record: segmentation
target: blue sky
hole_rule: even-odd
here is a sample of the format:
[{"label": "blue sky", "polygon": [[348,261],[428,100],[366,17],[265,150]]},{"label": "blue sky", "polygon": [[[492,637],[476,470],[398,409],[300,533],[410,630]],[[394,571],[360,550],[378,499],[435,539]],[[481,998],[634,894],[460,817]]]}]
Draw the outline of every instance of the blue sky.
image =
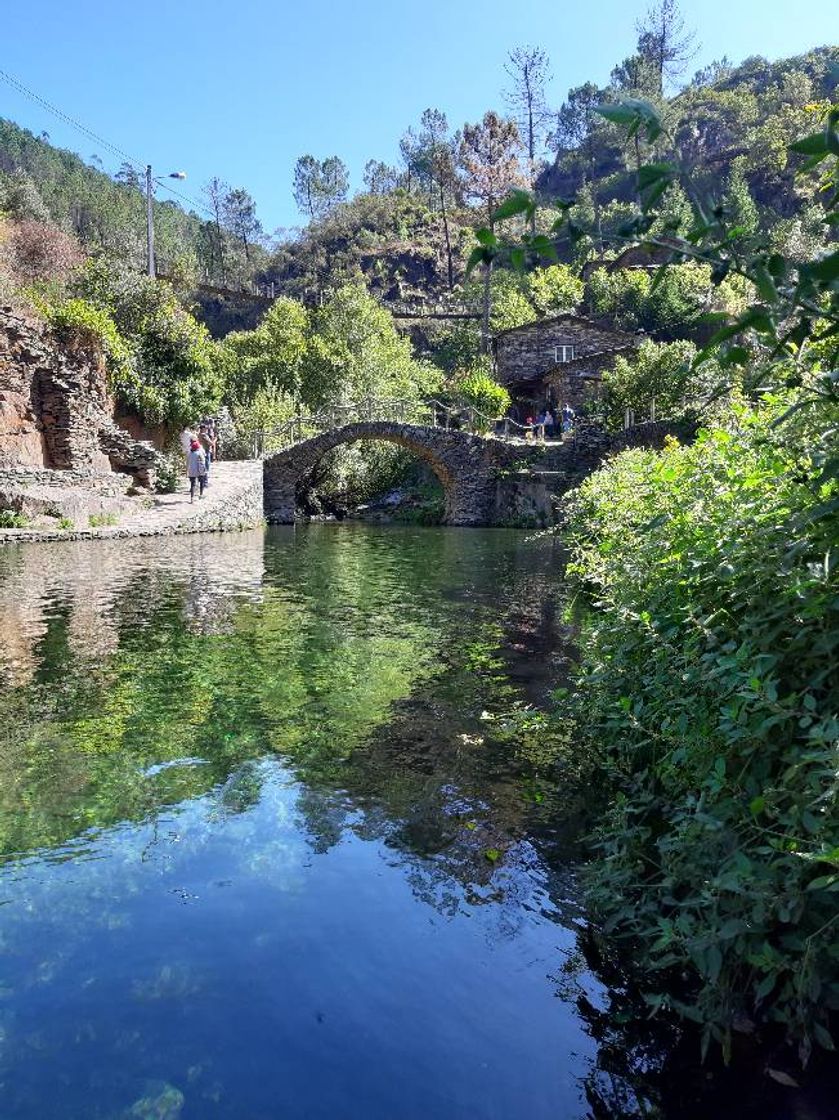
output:
[{"label": "blue sky", "polygon": [[[612,66],[632,51],[635,19],[649,0],[599,0],[585,5],[561,0],[432,0],[412,4],[370,0],[333,0],[332,4],[260,0],[221,3],[215,0],[148,0],[130,5],[93,0],[33,0],[3,7],[0,67],[120,148],[161,172],[187,170],[183,192],[199,198],[201,186],[213,175],[252,191],[266,230],[301,223],[290,192],[293,167],[299,154],[340,155],[350,167],[353,187],[360,186],[364,163],[371,157],[396,162],[399,136],[428,106],[443,108],[455,128],[502,104],[505,52],[521,43],[539,43],[553,60],[552,100],[559,105],[567,88],[587,80],[605,82]],[[777,59],[839,38],[839,8],[835,0],[683,0],[682,9],[702,44],[692,69],[724,54],[736,61],[754,53]],[[116,170],[118,160],[7,85],[0,82],[0,114],[88,157],[98,151],[107,170]]]}]

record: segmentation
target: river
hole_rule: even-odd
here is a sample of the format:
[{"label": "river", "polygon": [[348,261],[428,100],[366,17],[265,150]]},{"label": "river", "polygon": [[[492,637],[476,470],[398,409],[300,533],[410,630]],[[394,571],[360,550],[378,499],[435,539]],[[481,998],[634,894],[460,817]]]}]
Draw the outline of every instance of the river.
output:
[{"label": "river", "polygon": [[586,964],[577,880],[576,830],[585,798],[561,734],[545,734],[540,715],[571,657],[569,631],[558,608],[560,557],[552,540],[504,531],[315,525],[231,535],[7,547],[0,554],[0,1083],[2,1120],[276,1120],[280,1117],[497,1120],[652,1115],[629,1071],[655,1069],[650,1050],[628,1061],[620,1032],[620,995]]}]

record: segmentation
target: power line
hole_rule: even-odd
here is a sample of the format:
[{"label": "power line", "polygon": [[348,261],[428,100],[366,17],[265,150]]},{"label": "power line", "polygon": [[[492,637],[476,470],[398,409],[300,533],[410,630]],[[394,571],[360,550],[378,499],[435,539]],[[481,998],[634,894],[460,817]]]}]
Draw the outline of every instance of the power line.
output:
[{"label": "power line", "polygon": [[[15,77],[0,68],[0,78],[51,113],[115,155],[122,158],[144,172],[147,165],[144,161],[137,159],[99,135],[27,87]],[[202,210],[212,218],[214,214],[207,206],[176,190],[165,183],[156,179],[158,185],[197,209]]]},{"label": "power line", "polygon": [[188,202],[194,207],[205,212],[211,218],[215,218],[214,212],[206,205],[176,190],[161,180],[155,179],[155,182],[161,187],[184,201]]},{"label": "power line", "polygon": [[96,133],[31,90],[12,75],[0,69],[0,77],[13,87],[43,107],[56,116],[81,132],[116,155],[121,157],[140,168],[145,169],[143,161],[134,158]]}]

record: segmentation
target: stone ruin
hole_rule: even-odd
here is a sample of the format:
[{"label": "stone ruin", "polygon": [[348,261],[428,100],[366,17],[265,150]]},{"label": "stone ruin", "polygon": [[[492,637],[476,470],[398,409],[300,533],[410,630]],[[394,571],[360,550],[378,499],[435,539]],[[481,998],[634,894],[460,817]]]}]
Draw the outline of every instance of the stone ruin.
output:
[{"label": "stone ruin", "polygon": [[103,357],[98,347],[78,339],[71,344],[57,339],[48,325],[26,317],[9,307],[0,307],[0,469],[25,469],[61,471],[119,472],[129,475],[137,486],[152,487],[158,457],[151,444],[137,440],[115,424],[113,401],[108,390]]}]

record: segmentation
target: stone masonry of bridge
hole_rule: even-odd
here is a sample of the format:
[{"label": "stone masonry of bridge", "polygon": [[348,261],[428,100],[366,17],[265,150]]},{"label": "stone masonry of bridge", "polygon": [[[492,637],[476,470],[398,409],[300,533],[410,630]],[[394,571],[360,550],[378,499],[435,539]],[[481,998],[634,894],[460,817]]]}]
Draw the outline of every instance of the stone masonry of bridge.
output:
[{"label": "stone masonry of bridge", "polygon": [[453,526],[499,526],[525,523],[548,524],[554,522],[558,498],[599,465],[610,454],[629,446],[660,446],[667,434],[690,435],[667,422],[645,424],[613,436],[596,429],[580,429],[571,440],[545,444],[508,441],[451,430],[386,421],[364,421],[340,427],[294,445],[264,460],[264,512],[268,523],[290,524],[294,522],[301,490],[320,459],[333,448],[363,440],[385,441],[401,446],[429,464],[442,484],[446,501],[444,523]]},{"label": "stone masonry of bridge", "polygon": [[514,464],[515,454],[510,444],[462,432],[387,421],[366,421],[351,424],[326,432],[266,458],[264,469],[264,505],[266,519],[271,523],[290,523],[294,521],[300,489],[319,461],[327,452],[338,446],[364,440],[389,442],[405,448],[429,465],[439,479],[446,495],[445,523],[454,526],[477,526],[493,524],[498,472]]}]

